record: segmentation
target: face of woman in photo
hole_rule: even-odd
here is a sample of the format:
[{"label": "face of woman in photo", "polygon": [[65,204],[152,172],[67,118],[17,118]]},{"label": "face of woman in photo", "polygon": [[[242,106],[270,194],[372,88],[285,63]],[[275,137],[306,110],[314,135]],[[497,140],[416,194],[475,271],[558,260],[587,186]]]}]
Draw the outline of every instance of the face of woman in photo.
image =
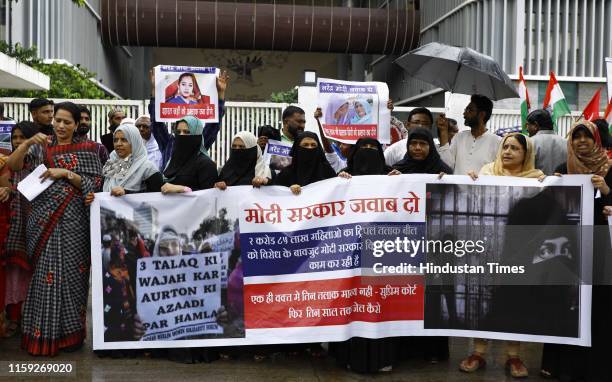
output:
[{"label": "face of woman in photo", "polygon": [[365,116],[367,114],[363,105],[359,102],[355,102],[355,110],[358,116],[361,117]]},{"label": "face of woman in photo", "polygon": [[426,159],[429,154],[430,149],[429,144],[426,140],[418,139],[413,139],[409,141],[408,150],[411,158],[415,160],[422,160]]},{"label": "face of woman in photo", "polygon": [[319,146],[318,145],[315,139],[308,137],[304,137],[306,138],[302,139],[299,145],[300,147],[308,149],[315,149]]},{"label": "face of woman in photo", "polygon": [[176,127],[176,134],[179,135],[190,135],[189,127],[187,123],[184,121],[182,121],[178,123]]},{"label": "face of woman in photo", "polygon": [[13,150],[16,150],[26,139],[22,132],[19,128],[17,128],[13,130],[13,134],[11,139],[12,147],[13,145]]},{"label": "face of woman in photo", "polygon": [[525,151],[523,147],[516,138],[512,137],[506,139],[503,145],[502,150],[502,163],[504,167],[515,167],[520,165],[524,162],[525,156]]},{"label": "face of woman in photo", "polygon": [[114,279],[118,281],[127,280],[129,280],[129,274],[126,266],[122,266],[110,265],[109,270]]},{"label": "face of woman in photo", "polygon": [[571,245],[567,237],[562,236],[562,237],[551,238],[543,241],[538,250],[533,257],[532,264],[536,264],[556,257],[562,256],[572,260]]},{"label": "face of woman in photo", "polygon": [[246,149],[246,146],[243,140],[242,139],[237,137],[233,140],[231,148],[234,149]]},{"label": "face of woman in photo", "polygon": [[178,240],[171,239],[169,240],[164,240],[160,242],[159,247],[159,256],[165,257],[170,256],[176,256],[180,254],[180,244]]},{"label": "face of woman in photo", "polygon": [[348,101],[339,108],[337,110],[334,115],[335,120],[336,119],[339,119],[347,114],[349,107]]},{"label": "face of woman in photo", "polygon": [[587,154],[592,151],[593,147],[594,147],[595,143],[594,141],[584,129],[580,129],[573,135],[572,144],[573,148],[575,152],[582,155]]},{"label": "face of woman in photo", "polygon": [[71,113],[66,110],[60,109],[54,114],[53,125],[55,134],[59,141],[70,141],[72,138],[75,131],[78,126]]},{"label": "face of woman in photo", "polygon": [[183,77],[182,77],[179,83],[179,92],[182,97],[189,97],[193,95],[193,90],[194,86],[192,77],[190,76],[185,76]]},{"label": "face of woman in photo", "polygon": [[113,141],[114,149],[119,157],[123,159],[130,155],[132,152],[132,147],[126,138],[122,131],[117,131],[114,135]]}]

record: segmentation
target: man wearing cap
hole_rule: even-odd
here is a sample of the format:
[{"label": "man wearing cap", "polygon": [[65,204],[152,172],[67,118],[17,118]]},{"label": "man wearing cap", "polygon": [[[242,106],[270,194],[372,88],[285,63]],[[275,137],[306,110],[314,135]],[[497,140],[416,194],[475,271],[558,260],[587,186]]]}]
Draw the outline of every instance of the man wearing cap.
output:
[{"label": "man wearing cap", "polygon": [[152,135],[151,130],[151,120],[149,114],[145,114],[140,116],[136,119],[135,126],[139,129],[141,137],[144,140],[147,151],[147,156],[150,161],[161,171],[163,171],[162,167],[162,155],[156,140]]},{"label": "man wearing cap", "polygon": [[114,150],[113,137],[114,132],[116,128],[120,125],[122,120],[127,117],[123,109],[114,108],[107,114],[109,123],[109,128],[108,126],[109,133],[105,134],[101,136],[101,142],[106,148],[109,153]]}]

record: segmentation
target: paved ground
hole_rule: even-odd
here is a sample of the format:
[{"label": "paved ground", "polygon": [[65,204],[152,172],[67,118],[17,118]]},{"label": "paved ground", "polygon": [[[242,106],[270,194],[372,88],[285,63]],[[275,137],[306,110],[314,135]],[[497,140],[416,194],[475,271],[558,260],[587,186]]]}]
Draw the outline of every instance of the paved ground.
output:
[{"label": "paved ground", "polygon": [[[63,362],[74,362],[76,370],[76,378],[55,378],[46,380],[111,381],[115,382],[132,381],[146,382],[169,381],[175,382],[190,381],[212,381],[216,382],[231,381],[247,382],[256,381],[274,382],[278,381],[297,382],[342,381],[412,381],[417,382],[510,381],[514,379],[505,376],[503,346],[502,341],[493,341],[487,360],[487,369],[470,375],[459,372],[457,367],[459,362],[471,347],[470,340],[459,338],[451,338],[451,359],[447,362],[432,365],[420,360],[407,361],[395,367],[393,372],[375,375],[361,375],[336,367],[333,358],[313,359],[307,356],[291,357],[280,355],[261,362],[255,362],[249,357],[227,361],[218,361],[208,364],[185,365],[162,359],[153,359],[142,357],[132,359],[126,358],[120,359],[98,358],[92,351],[91,328],[89,324],[89,332],[84,348],[74,353],[61,353],[56,358],[32,357],[20,349],[20,338],[0,339],[0,361],[42,362],[46,361]],[[537,344],[523,344],[522,349],[523,358],[530,371],[529,381],[545,381],[538,376],[542,345]],[[0,376],[0,380],[45,380],[45,378],[4,378]],[[91,324],[91,310],[88,319]]]}]

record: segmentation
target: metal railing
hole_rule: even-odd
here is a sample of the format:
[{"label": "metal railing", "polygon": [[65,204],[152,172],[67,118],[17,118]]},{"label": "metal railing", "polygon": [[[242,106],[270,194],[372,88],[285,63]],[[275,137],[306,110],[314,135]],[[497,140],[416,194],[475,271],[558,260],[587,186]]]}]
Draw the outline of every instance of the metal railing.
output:
[{"label": "metal railing", "polygon": [[[281,128],[281,114],[287,104],[279,103],[251,102],[226,102],[226,111],[222,123],[222,127],[216,141],[211,150],[210,156],[216,162],[218,166],[222,166],[228,156],[232,138],[237,132],[245,130],[256,134],[258,126],[265,125],[271,125],[276,128]],[[127,117],[135,118],[147,112],[149,100],[102,100],[78,99],[69,101],[87,106],[92,111],[92,127],[90,135],[92,139],[99,141],[102,134],[106,133],[108,124],[107,113],[114,108],[122,108],[125,112]],[[494,109],[493,114],[487,125],[491,131],[521,125],[520,110],[512,110]],[[0,98],[0,103],[5,105],[5,115],[18,121],[30,119],[28,105],[31,99],[27,98]],[[573,114],[562,117],[557,121],[560,135],[566,136],[574,120],[580,116],[580,112],[573,112]],[[392,113],[402,120],[406,119],[406,114],[414,108],[397,106]],[[445,108],[428,108],[435,116],[440,113],[445,112]],[[57,103],[65,100],[59,99],[53,99]]]}]

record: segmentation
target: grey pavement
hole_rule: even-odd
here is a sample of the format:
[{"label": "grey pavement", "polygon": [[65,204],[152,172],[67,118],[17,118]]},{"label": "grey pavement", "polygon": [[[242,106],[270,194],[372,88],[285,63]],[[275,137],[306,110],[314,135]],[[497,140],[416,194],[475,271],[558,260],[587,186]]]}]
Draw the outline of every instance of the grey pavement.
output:
[{"label": "grey pavement", "polygon": [[[433,365],[419,359],[410,360],[399,364],[391,372],[372,375],[361,375],[337,367],[332,358],[314,359],[306,355],[294,357],[279,355],[257,363],[250,357],[245,356],[235,360],[219,360],[211,363],[191,364],[181,364],[162,359],[156,359],[144,357],[115,359],[98,357],[92,352],[91,313],[90,309],[88,320],[89,333],[84,348],[74,353],[61,353],[56,357],[33,357],[21,350],[19,337],[0,339],[0,361],[41,362],[49,361],[58,362],[74,362],[76,371],[71,378],[26,377],[20,378],[0,377],[0,380],[40,381],[44,380],[85,381],[137,381],[142,382],[173,381],[212,381],[216,382],[231,381],[245,382],[256,381],[274,382],[278,381],[297,382],[341,381],[395,381],[436,382],[483,381],[481,382],[513,381],[504,372],[504,347],[502,341],[492,341],[488,356],[486,369],[472,374],[466,374],[458,371],[458,364],[471,348],[471,340],[463,338],[451,338],[451,360]],[[545,381],[538,376],[542,345],[524,343],[521,347],[521,355],[530,372],[529,381]]]}]

